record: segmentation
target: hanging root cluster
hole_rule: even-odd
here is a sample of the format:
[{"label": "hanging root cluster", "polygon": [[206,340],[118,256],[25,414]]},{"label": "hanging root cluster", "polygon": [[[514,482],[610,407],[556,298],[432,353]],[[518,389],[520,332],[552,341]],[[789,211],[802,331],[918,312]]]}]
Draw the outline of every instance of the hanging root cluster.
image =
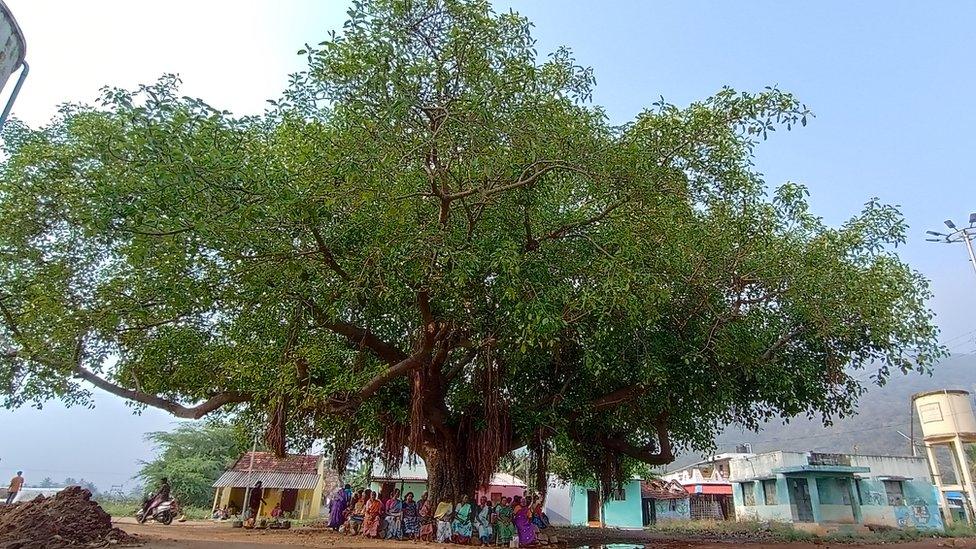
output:
[{"label": "hanging root cluster", "polygon": [[380,446],[380,459],[386,473],[393,474],[401,467],[404,459],[404,448],[408,446],[411,430],[410,426],[397,421],[388,414],[384,414],[381,418],[381,422],[385,427]]},{"label": "hanging root cluster", "polygon": [[538,493],[543,494],[547,493],[548,483],[548,479],[549,459],[551,451],[551,447],[548,441],[544,437],[543,431],[540,428],[536,433],[529,445],[531,464],[531,468],[534,474],[532,485]]},{"label": "hanging root cluster", "polygon": [[480,418],[465,417],[467,424],[460,432],[467,433],[466,442],[466,453],[477,484],[483,487],[488,485],[501,457],[507,452],[511,436],[511,420],[508,407],[500,396],[500,368],[489,349],[485,354],[483,366],[479,372],[476,386],[483,399],[481,404],[483,412]]},{"label": "hanging root cluster", "polygon": [[270,414],[268,424],[264,436],[265,445],[278,457],[284,457],[286,454],[286,424],[288,408],[288,399],[287,395],[279,395],[274,402],[274,406]]}]

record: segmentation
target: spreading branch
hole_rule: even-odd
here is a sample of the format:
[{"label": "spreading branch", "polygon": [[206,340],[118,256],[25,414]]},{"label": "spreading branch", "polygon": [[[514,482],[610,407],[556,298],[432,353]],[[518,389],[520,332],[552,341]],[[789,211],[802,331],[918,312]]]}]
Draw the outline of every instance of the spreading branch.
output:
[{"label": "spreading branch", "polygon": [[324,263],[339,276],[342,280],[347,281],[351,280],[350,276],[339,264],[331,250],[327,245],[319,230],[315,227],[311,227],[311,231],[316,243],[319,252]]}]

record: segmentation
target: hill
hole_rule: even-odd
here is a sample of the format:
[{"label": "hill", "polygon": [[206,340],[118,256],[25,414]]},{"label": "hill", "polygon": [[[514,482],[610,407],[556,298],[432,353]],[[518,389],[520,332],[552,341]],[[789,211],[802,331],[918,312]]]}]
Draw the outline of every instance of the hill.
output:
[{"label": "hill", "polygon": [[[717,452],[731,452],[738,444],[750,443],[754,452],[782,450],[895,455],[910,455],[909,442],[897,432],[909,434],[910,395],[918,392],[937,389],[964,389],[976,394],[976,355],[953,355],[934,368],[931,375],[911,374],[907,375],[895,374],[883,388],[870,383],[867,393],[861,398],[858,415],[836,421],[831,427],[824,427],[819,417],[811,420],[804,417],[795,418],[785,425],[780,421],[766,423],[757,434],[734,426],[730,426],[716,438]],[[694,454],[684,454],[673,464],[678,466],[697,461],[701,456]],[[869,372],[858,372],[858,378],[868,380]],[[917,416],[915,422],[916,437],[920,431]]]}]

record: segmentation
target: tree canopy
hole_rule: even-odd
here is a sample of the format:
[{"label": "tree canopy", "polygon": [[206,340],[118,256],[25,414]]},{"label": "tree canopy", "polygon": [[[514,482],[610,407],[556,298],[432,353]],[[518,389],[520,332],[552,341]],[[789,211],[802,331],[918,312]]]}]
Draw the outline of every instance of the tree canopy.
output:
[{"label": "tree canopy", "polygon": [[872,199],[846,223],[831,227],[808,209],[806,188],[791,182],[771,189],[754,166],[754,148],[772,132],[804,125],[812,115],[793,95],[770,87],[754,94],[721,89],[716,95],[682,108],[659,99],[624,125],[615,125],[592,103],[594,72],[576,64],[568,48],[539,56],[526,19],[514,13],[495,13],[486,0],[357,0],[342,31],[301,51],[309,65],[263,116],[239,117],[180,94],[172,75],[133,91],[107,88],[96,106],[66,105],[51,123],[35,130],[13,122],[5,131],[0,187],[0,305],[4,359],[0,367],[7,407],[57,398],[73,403],[89,403],[88,384],[189,419],[227,408],[264,421],[272,449],[323,438],[341,467],[354,446],[379,446],[386,466],[398,465],[406,448],[427,460],[433,492],[459,493],[487,480],[501,456],[520,446],[531,448],[541,480],[549,453],[557,452],[570,475],[620,479],[637,463],[667,464],[680,449],[708,448],[718,427],[734,421],[753,428],[767,418],[821,413],[826,420],[853,413],[863,385],[851,372],[870,368],[880,384],[894,371],[925,371],[942,353],[928,308],[928,283],[893,252],[907,232],[899,210]]},{"label": "tree canopy", "polygon": [[154,432],[147,434],[147,440],[153,442],[158,452],[155,458],[143,463],[137,477],[150,492],[157,489],[162,478],[168,478],[174,495],[184,505],[207,507],[212,503],[214,481],[246,451],[247,443],[233,426],[212,422],[202,424],[184,423],[172,431]]}]

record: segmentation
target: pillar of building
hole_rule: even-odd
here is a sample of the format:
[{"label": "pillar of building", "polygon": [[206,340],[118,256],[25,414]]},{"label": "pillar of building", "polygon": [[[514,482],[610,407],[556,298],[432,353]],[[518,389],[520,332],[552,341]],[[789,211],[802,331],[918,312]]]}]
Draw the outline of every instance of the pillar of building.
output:
[{"label": "pillar of building", "polygon": [[806,480],[808,487],[808,491],[810,498],[811,505],[814,522],[819,523],[823,522],[821,513],[819,491],[817,486],[816,477],[810,476],[806,478]]},{"label": "pillar of building", "polygon": [[850,500],[854,521],[857,524],[862,524],[864,522],[856,485],[856,481],[853,477],[849,479],[848,486],[849,502]]},{"label": "pillar of building", "polygon": [[938,493],[939,503],[944,513],[944,518],[947,525],[952,524],[954,520],[943,487],[944,485],[938,463],[933,446],[929,443],[925,443],[925,448],[933,483]]},{"label": "pillar of building", "polygon": [[[963,486],[967,501],[967,514],[970,523],[974,523],[974,519],[973,515],[976,508],[976,491],[974,488],[971,474],[963,442],[959,435],[952,441],[952,447],[958,462],[957,469],[957,478]],[[959,470],[961,470],[962,477],[959,476]]]}]

